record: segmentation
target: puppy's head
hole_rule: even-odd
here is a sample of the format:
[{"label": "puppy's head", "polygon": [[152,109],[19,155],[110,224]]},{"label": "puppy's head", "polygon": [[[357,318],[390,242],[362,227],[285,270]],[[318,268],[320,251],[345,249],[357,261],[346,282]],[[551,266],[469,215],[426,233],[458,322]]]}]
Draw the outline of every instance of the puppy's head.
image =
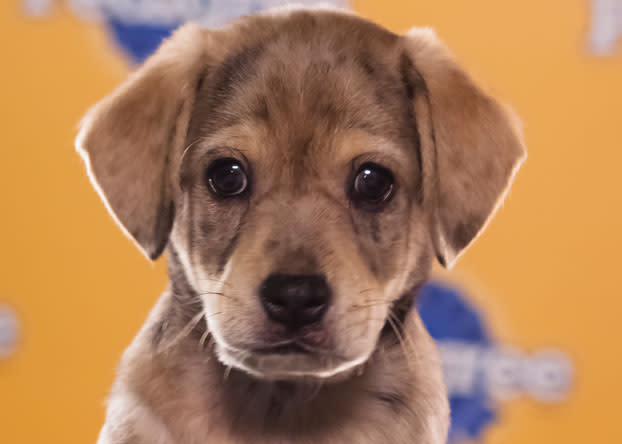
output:
[{"label": "puppy's head", "polygon": [[214,336],[220,361],[263,378],[333,377],[365,361],[375,348],[381,332],[399,301],[425,279],[432,257],[449,266],[475,238],[498,205],[525,153],[514,123],[504,108],[478,89],[429,30],[414,30],[402,37],[353,16],[335,12],[296,12],[247,18],[221,31],[202,30],[190,24],[180,30],[120,88],[93,108],[86,117],[77,142],[95,185],[116,221],[152,260],[168,246],[183,265],[185,277],[202,301],[209,331]]}]

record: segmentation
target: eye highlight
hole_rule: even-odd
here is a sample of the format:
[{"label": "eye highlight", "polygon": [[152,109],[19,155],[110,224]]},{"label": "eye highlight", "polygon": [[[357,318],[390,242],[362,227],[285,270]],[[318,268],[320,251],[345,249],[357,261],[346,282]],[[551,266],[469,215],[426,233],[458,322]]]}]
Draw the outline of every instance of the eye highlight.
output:
[{"label": "eye highlight", "polygon": [[375,207],[389,201],[392,196],[394,189],[394,177],[392,172],[388,169],[380,165],[370,162],[366,162],[360,167],[354,179],[352,190],[352,200],[356,202],[371,205]]},{"label": "eye highlight", "polygon": [[248,177],[241,163],[237,160],[233,158],[220,158],[210,164],[206,171],[206,181],[209,189],[216,197],[231,197],[239,195],[247,189],[248,185]]}]

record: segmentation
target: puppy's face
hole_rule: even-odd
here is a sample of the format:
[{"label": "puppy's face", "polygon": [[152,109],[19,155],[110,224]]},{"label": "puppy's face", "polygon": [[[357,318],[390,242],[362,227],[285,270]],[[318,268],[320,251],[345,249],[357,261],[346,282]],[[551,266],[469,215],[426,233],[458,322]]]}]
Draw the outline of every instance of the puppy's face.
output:
[{"label": "puppy's face", "polygon": [[392,309],[405,294],[424,279],[434,254],[448,264],[470,243],[490,216],[522,156],[522,145],[503,109],[480,91],[451,60],[443,46],[428,33],[399,37],[355,17],[332,13],[300,13],[252,18],[219,32],[185,28],[163,47],[124,87],[91,111],[78,142],[87,158],[92,176],[119,222],[151,257],[156,257],[167,244],[183,266],[185,277],[199,297],[221,362],[267,379],[330,378],[364,362],[373,352],[384,324],[396,322]]},{"label": "puppy's face", "polygon": [[[341,60],[331,49],[314,47],[304,40],[281,39],[254,52],[253,56],[235,54],[237,69],[250,75],[243,79],[221,75],[222,65],[207,77],[198,93],[186,143],[189,147],[181,164],[182,194],[174,237],[187,258],[189,272],[203,297],[209,329],[216,339],[222,361],[272,378],[311,374],[326,376],[364,361],[372,351],[392,302],[407,290],[408,274],[427,254],[421,204],[417,199],[421,176],[417,152],[417,136],[409,116],[410,104],[400,77],[370,55],[363,63],[378,64],[375,72],[367,72],[355,48],[348,48]],[[211,101],[218,90],[222,101],[216,108]]]}]

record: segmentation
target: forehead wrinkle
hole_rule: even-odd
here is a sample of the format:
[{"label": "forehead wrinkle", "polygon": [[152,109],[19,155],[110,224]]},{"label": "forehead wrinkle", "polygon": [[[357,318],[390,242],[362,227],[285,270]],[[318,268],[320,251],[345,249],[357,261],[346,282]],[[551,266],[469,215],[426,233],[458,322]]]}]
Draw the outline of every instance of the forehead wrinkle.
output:
[{"label": "forehead wrinkle", "polygon": [[[347,63],[343,62],[330,62],[331,57],[339,60],[338,54],[321,54],[308,48],[301,49],[305,54],[296,56],[305,60],[301,64],[288,67],[274,52],[274,45],[263,48],[260,55],[248,61],[252,66],[252,74],[247,73],[242,81],[233,82],[227,89],[227,96],[207,100],[207,104],[214,107],[204,118],[213,120],[205,125],[205,131],[212,131],[234,125],[243,119],[269,122],[298,120],[306,122],[310,119],[321,120],[322,123],[335,125],[342,122],[347,128],[365,128],[371,131],[386,132],[395,120],[392,112],[377,98],[388,94],[387,82],[375,81],[362,69],[355,54]],[[279,57],[287,59],[289,54],[280,53]],[[399,99],[387,101],[398,103]]]},{"label": "forehead wrinkle", "polygon": [[[296,13],[283,20],[261,17],[248,17],[218,33],[223,41],[221,46],[230,48],[222,51],[221,61],[215,64],[215,69],[209,71],[198,101],[204,112],[214,112],[211,130],[236,124],[240,109],[228,112],[223,109],[233,94],[263,67],[281,63],[285,68],[279,70],[291,76],[293,70],[302,69],[300,62],[312,59],[328,62],[331,71],[341,68],[347,68],[349,72],[362,71],[377,81],[391,71],[387,62],[389,55],[396,47],[399,36],[372,23],[349,17],[330,14],[318,14]],[[207,102],[206,97],[216,94],[216,98],[207,106],[201,106]],[[359,124],[372,127],[371,122]],[[380,92],[387,90],[383,87]]]},{"label": "forehead wrinkle", "polygon": [[353,159],[362,155],[368,154],[372,156],[380,154],[388,157],[398,164],[408,164],[413,161],[414,150],[410,147],[405,147],[400,144],[396,144],[395,141],[373,131],[372,132],[365,128],[361,129],[349,129],[340,134],[339,139],[334,145],[341,147],[340,157],[345,161]]},{"label": "forehead wrinkle", "polygon": [[230,101],[238,95],[237,91],[254,79],[256,67],[265,54],[265,47],[261,42],[241,48],[229,55],[212,71],[207,73],[201,83],[202,87],[198,91],[189,126],[188,137],[192,136],[199,132],[208,133],[218,129],[233,125],[239,121],[239,116],[234,108],[233,113],[229,106]]}]

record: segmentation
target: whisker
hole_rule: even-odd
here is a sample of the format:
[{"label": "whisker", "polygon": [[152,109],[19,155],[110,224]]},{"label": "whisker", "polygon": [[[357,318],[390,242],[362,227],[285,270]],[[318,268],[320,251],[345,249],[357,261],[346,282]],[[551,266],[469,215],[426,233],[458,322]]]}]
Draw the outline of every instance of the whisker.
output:
[{"label": "whisker", "polygon": [[226,381],[228,379],[231,372],[232,368],[231,366],[226,366],[224,373],[224,380]]},{"label": "whisker", "polygon": [[352,304],[350,307],[355,310],[378,306],[386,306],[390,304],[384,301],[376,301],[374,302],[358,304]]},{"label": "whisker", "polygon": [[306,403],[310,402],[310,401],[318,395],[323,387],[323,381],[319,380],[313,384],[309,387],[307,388],[310,388],[310,392],[304,397],[303,401]]},{"label": "whisker", "polygon": [[198,296],[208,296],[212,295],[219,296],[229,299],[234,300],[238,300],[238,298],[236,298],[230,295],[220,292],[214,292],[208,291],[206,292],[198,293]]},{"label": "whisker", "polygon": [[353,328],[355,328],[363,324],[369,325],[367,324],[370,322],[378,322],[383,323],[386,321],[382,318],[367,318],[356,322],[352,322],[347,325],[343,328],[339,330],[338,335],[340,335],[349,331]]},{"label": "whisker", "polygon": [[404,327],[403,323],[395,313],[392,306],[391,308],[390,306],[388,313],[388,317],[398,328],[400,332],[403,332]]},{"label": "whisker", "polygon": [[201,311],[198,314],[191,318],[188,322],[173,339],[162,348],[157,351],[162,352],[167,350],[171,347],[175,345],[185,337],[189,335],[191,331],[195,328],[203,317],[205,312]]},{"label": "whisker", "polygon": [[189,298],[185,298],[180,295],[173,293],[173,299],[174,297],[176,303],[183,305],[191,305],[189,306],[202,304],[202,301],[197,297]]},{"label": "whisker", "polygon": [[199,349],[201,350],[205,350],[205,342],[210,335],[210,331],[206,328],[205,332],[203,334],[200,339],[199,344]]},{"label": "whisker", "polygon": [[183,161],[185,156],[192,146],[193,146],[200,141],[205,139],[205,137],[199,137],[192,142],[186,147],[184,149],[182,153],[182,155],[180,159],[180,165]]},{"label": "whisker", "polygon": [[[403,341],[404,345],[402,348],[409,367],[412,371],[411,367],[412,363],[410,358],[413,357],[417,359],[416,355],[418,350],[414,343],[410,337],[400,333],[401,340]],[[398,317],[395,313],[392,308],[389,311],[389,316],[388,318],[393,324],[398,323],[402,332],[404,329],[404,323]],[[409,350],[406,350],[406,346],[408,346]]]},{"label": "whisker", "polygon": [[[392,307],[389,310],[389,317],[391,317],[396,323],[399,327],[401,332],[402,331],[404,330],[404,325],[403,321],[399,319],[399,318],[395,312]],[[414,344],[411,342],[409,337],[404,336],[404,338],[408,343],[409,341],[409,345],[415,349]]]},{"label": "whisker", "polygon": [[215,339],[213,335],[209,335],[209,339],[207,344],[207,348],[211,348],[213,347],[215,343]]},{"label": "whisker", "polygon": [[409,370],[413,372],[412,364],[410,360],[410,356],[406,348],[405,340],[402,334],[397,327],[393,318],[390,314],[387,318],[387,320],[395,333],[397,337],[407,365]]},{"label": "whisker", "polygon": [[228,282],[221,280],[209,278],[200,278],[197,280],[202,281],[206,281],[213,282],[221,284],[228,286],[230,285]]}]

